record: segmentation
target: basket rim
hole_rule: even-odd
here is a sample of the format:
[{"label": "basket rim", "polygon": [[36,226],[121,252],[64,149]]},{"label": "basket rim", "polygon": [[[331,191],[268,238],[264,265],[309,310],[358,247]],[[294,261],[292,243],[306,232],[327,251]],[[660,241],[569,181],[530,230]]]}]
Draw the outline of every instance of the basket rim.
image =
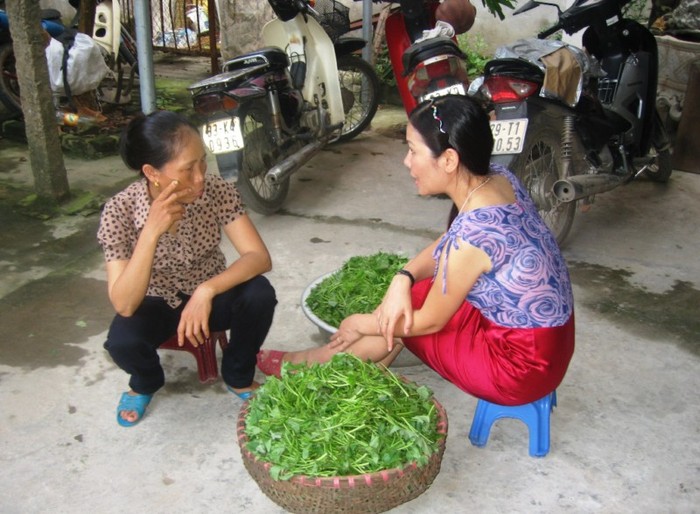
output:
[{"label": "basket rim", "polygon": [[[307,486],[339,488],[344,486],[355,487],[364,485],[369,486],[375,481],[385,482],[394,477],[400,477],[413,470],[428,466],[431,460],[441,457],[445,450],[448,428],[448,420],[446,410],[434,396],[432,400],[438,413],[437,426],[437,432],[439,436],[437,449],[429,458],[427,463],[423,466],[418,466],[417,461],[412,461],[401,467],[387,469],[374,472],[356,475],[342,475],[327,477],[319,477],[304,475],[293,475],[287,482]],[[245,401],[239,412],[237,424],[237,435],[241,453],[254,464],[262,467],[269,473],[272,463],[262,459],[246,448],[248,437],[245,432],[246,426],[246,418],[248,413],[249,401]]]}]

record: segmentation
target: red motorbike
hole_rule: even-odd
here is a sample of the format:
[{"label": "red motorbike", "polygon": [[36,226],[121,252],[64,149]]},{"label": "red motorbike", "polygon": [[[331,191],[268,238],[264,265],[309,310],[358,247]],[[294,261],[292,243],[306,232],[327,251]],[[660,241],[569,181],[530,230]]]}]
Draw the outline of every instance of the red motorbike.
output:
[{"label": "red motorbike", "polygon": [[[408,114],[422,101],[434,97],[449,94],[467,94],[469,83],[466,65],[466,56],[459,48],[455,40],[453,27],[448,26],[445,30],[439,31],[440,23],[436,21],[436,13],[440,6],[440,0],[400,0],[400,6],[388,16],[385,27],[388,52],[403,104]],[[456,27],[460,31],[467,30]]]}]

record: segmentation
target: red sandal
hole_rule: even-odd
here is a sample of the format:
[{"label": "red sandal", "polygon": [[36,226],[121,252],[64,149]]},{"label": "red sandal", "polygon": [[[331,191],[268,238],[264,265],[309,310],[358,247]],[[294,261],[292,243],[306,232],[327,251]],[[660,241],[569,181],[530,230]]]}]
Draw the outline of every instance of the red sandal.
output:
[{"label": "red sandal", "polygon": [[281,377],[281,369],[284,355],[288,352],[273,350],[261,350],[257,355],[257,366],[265,375],[272,376]]}]

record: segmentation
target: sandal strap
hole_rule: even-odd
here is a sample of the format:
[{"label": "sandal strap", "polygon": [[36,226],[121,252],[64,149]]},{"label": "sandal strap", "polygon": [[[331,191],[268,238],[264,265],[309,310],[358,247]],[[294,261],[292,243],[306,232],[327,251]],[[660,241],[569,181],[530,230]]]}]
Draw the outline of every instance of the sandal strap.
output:
[{"label": "sandal strap", "polygon": [[145,409],[152,399],[153,395],[131,395],[126,392],[122,394],[122,396],[119,405],[119,411],[128,411],[130,410],[137,411],[141,416]]}]

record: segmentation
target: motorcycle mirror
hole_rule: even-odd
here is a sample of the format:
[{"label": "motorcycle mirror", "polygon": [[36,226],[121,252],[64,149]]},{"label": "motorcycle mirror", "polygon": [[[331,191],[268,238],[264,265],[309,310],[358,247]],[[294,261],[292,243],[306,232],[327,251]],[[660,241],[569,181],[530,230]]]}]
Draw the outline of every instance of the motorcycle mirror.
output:
[{"label": "motorcycle mirror", "polygon": [[513,15],[517,15],[521,13],[526,12],[535,8],[540,5],[547,5],[556,7],[559,12],[561,12],[560,6],[558,4],[549,2],[539,1],[533,0],[529,0],[528,2],[517,9],[513,13]]},{"label": "motorcycle mirror", "polygon": [[529,0],[529,1],[516,9],[513,13],[513,15],[517,15],[526,12],[535,8],[539,5],[538,2],[537,2],[533,0]]}]

